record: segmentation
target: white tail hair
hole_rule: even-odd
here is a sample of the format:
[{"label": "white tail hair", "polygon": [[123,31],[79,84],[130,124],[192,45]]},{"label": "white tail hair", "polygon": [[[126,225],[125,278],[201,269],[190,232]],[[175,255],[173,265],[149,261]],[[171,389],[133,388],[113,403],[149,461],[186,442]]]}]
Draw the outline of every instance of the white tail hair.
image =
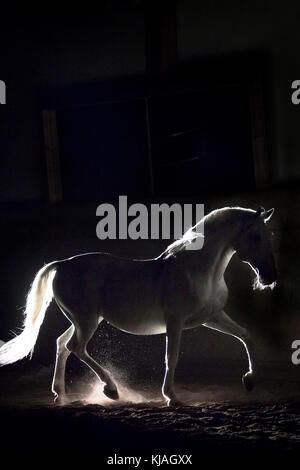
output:
[{"label": "white tail hair", "polygon": [[6,365],[16,362],[29,355],[31,358],[41,325],[44,319],[47,308],[53,297],[52,284],[56,271],[56,262],[53,262],[46,265],[40,269],[34,279],[27,297],[26,306],[24,313],[25,317],[21,333],[10,340],[0,347],[0,366]]}]

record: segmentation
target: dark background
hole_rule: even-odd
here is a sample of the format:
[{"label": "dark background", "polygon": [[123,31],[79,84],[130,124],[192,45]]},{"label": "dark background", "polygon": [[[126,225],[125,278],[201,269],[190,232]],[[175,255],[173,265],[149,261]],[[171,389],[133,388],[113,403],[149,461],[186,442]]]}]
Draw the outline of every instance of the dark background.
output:
[{"label": "dark background", "polygon": [[[155,256],[162,250],[167,242],[121,241],[100,242],[96,237],[96,207],[103,202],[116,202],[119,194],[127,194],[132,202],[204,202],[206,212],[229,204],[255,208],[261,205],[275,208],[275,214],[270,224],[274,233],[274,250],[279,273],[278,287],[274,291],[252,292],[252,273],[234,257],[227,273],[230,296],[227,311],[236,320],[250,329],[258,343],[265,376],[269,381],[298,380],[298,368],[290,364],[291,341],[300,337],[299,306],[299,188],[300,168],[299,109],[291,103],[291,83],[300,76],[299,2],[239,1],[215,2],[189,0],[169,2],[117,1],[99,2],[97,11],[63,16],[2,16],[0,36],[0,77],[7,85],[7,104],[0,107],[0,177],[2,228],[0,338],[7,341],[10,331],[21,325],[21,310],[29,287],[35,273],[44,263],[88,251],[108,251],[129,256]],[[238,380],[247,362],[240,343],[201,328],[185,333],[178,373],[199,380],[224,381],[233,376]],[[160,381],[163,370],[163,337],[141,338],[123,334],[103,325],[92,342],[91,349],[101,359],[128,374],[128,380]],[[42,112],[46,109],[56,109],[62,195],[57,202],[50,202]],[[32,365],[52,365],[55,353],[55,339],[68,325],[55,305],[51,305],[41,331]],[[259,111],[263,119],[263,152],[254,155],[253,142],[256,130],[251,119],[251,91],[256,82],[262,94]],[[29,367],[26,360],[16,367],[21,371]],[[80,366],[71,359],[70,367],[75,372]]]}]

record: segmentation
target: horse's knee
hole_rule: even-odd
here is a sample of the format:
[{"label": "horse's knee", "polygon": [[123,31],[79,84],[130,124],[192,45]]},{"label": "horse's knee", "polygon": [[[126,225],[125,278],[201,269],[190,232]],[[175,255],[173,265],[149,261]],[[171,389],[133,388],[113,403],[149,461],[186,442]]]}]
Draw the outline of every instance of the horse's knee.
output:
[{"label": "horse's knee", "polygon": [[74,332],[74,327],[72,326],[67,330],[62,334],[62,335],[58,337],[56,341],[57,349],[57,354],[59,355],[65,352],[68,352],[66,345],[68,341],[71,337]]},{"label": "horse's knee", "polygon": [[67,350],[75,355],[78,359],[82,360],[85,359],[86,355],[86,346],[81,343],[80,342],[76,336],[77,335],[73,335],[73,336],[69,341],[66,346]]}]

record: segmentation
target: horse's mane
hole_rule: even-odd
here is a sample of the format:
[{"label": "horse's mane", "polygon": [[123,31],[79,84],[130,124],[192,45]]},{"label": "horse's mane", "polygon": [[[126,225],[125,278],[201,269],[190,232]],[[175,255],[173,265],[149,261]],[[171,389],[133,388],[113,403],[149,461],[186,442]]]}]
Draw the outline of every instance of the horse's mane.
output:
[{"label": "horse's mane", "polygon": [[209,230],[214,230],[216,224],[220,225],[220,222],[226,223],[228,222],[242,224],[249,220],[249,214],[255,214],[254,210],[236,206],[234,207],[226,207],[214,210],[205,216],[193,226],[187,230],[181,238],[175,241],[166,248],[160,256],[161,258],[166,259],[172,257],[181,252],[186,250],[189,245],[199,237],[204,237],[204,234],[200,230],[200,226],[205,226],[205,231],[207,234]]},{"label": "horse's mane", "polygon": [[174,256],[178,253],[183,251],[186,250],[187,246],[191,244],[194,240],[200,237],[204,237],[203,233],[197,232],[195,230],[196,225],[187,230],[181,238],[175,241],[167,247],[165,251],[160,255],[163,259],[167,259],[170,257]]}]

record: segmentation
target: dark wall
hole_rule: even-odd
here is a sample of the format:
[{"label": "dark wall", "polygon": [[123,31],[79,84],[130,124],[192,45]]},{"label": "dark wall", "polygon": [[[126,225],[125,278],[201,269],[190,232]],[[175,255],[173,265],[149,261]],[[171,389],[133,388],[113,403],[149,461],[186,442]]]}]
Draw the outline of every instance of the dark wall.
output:
[{"label": "dark wall", "polygon": [[180,61],[186,61],[193,58],[251,51],[265,51],[270,57],[271,69],[267,84],[266,97],[269,138],[269,149],[274,180],[283,181],[300,178],[300,141],[297,134],[300,109],[291,104],[291,83],[300,76],[300,67],[299,56],[300,52],[299,31],[299,22],[300,7],[299,2],[292,0],[287,3],[267,1],[245,1],[231,0],[227,2],[187,0],[179,0],[177,12],[178,30],[178,53]]},{"label": "dark wall", "polygon": [[[38,90],[50,86],[58,87],[63,85],[101,80],[108,78],[144,73],[146,65],[145,49],[144,2],[103,2],[94,15],[86,14],[76,17],[27,17],[22,16],[6,17],[0,32],[1,47],[1,79],[7,82],[7,104],[0,114],[2,135],[1,184],[1,200],[39,199],[47,196],[42,138],[41,117],[37,101]],[[300,177],[299,149],[300,143],[297,134],[299,108],[291,105],[291,82],[300,75],[298,29],[299,3],[293,0],[284,9],[279,2],[257,1],[240,2],[231,0],[225,4],[218,2],[199,2],[195,0],[179,1],[177,2],[178,62],[183,63],[192,59],[200,59],[250,51],[261,51],[270,57],[270,68],[266,90],[266,107],[269,151],[274,181],[286,181]]]},{"label": "dark wall", "polygon": [[1,171],[0,175],[1,199],[5,201],[39,199],[47,197],[47,182],[45,178],[45,170],[42,137],[41,111],[38,105],[38,94],[41,89],[49,87],[60,87],[64,85],[105,79],[110,77],[121,76],[143,72],[145,68],[144,43],[144,21],[142,8],[134,2],[123,2],[101,2],[96,14],[62,17],[29,17],[17,16],[4,18],[0,34],[0,41],[7,46],[1,48],[1,79],[7,83],[7,104],[0,109],[1,129]]}]

